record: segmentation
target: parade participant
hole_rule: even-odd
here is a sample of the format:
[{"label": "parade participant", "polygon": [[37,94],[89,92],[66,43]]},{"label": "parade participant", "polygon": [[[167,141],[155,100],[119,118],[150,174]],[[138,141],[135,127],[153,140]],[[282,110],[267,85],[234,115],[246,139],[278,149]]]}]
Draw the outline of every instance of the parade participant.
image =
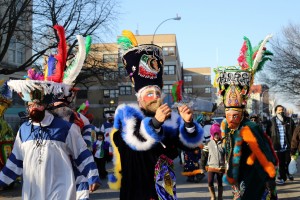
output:
[{"label": "parade participant", "polygon": [[[276,155],[267,138],[257,124],[254,123],[244,117],[245,106],[247,102],[249,90],[254,80],[254,74],[258,71],[262,69],[264,63],[269,60],[272,53],[265,49],[265,45],[270,37],[269,36],[257,46],[252,48],[250,42],[246,37],[238,59],[239,66],[223,67],[219,67],[215,69],[216,75],[215,82],[215,86],[218,86],[219,93],[222,97],[222,101],[224,105],[226,118],[221,124],[222,136],[224,139],[226,168],[226,172],[223,178],[223,182],[232,186],[234,199],[262,199],[266,192],[273,199],[275,198],[273,193],[274,189],[274,179],[276,175]],[[270,188],[266,188],[267,183],[273,183]]]},{"label": "parade participant", "polygon": [[[118,41],[122,49],[126,51],[123,55],[123,62],[134,86],[136,93],[138,104],[122,104],[118,106],[115,113],[114,128],[110,136],[113,147],[114,163],[115,166],[113,175],[109,177],[109,186],[113,189],[120,189],[120,200],[127,200],[172,199],[176,199],[175,176],[172,166],[172,160],[178,156],[177,147],[184,146],[194,148],[200,145],[203,133],[202,129],[198,124],[193,122],[193,112],[189,107],[183,104],[177,108],[179,114],[173,112],[168,105],[162,103],[162,88],[163,82],[162,78],[164,62],[162,48],[152,44],[137,45],[136,39],[132,33],[128,31],[123,31],[121,36]],[[155,66],[151,65],[155,62]]]},{"label": "parade participant", "polygon": [[188,150],[184,151],[184,170],[182,173],[182,175],[187,176],[187,182],[191,182],[200,183],[200,182],[204,177],[205,176],[202,170],[200,170],[200,164],[199,166],[201,155],[201,151],[199,147],[196,148],[192,150]]},{"label": "parade participant", "polygon": [[[54,57],[49,57],[48,64],[44,74],[33,69],[28,70],[27,80],[12,80],[8,82],[9,87],[17,92],[27,104],[30,121],[23,123],[18,132],[12,153],[4,169],[0,175],[0,184],[8,184],[14,180],[17,175],[23,175],[23,189],[22,193],[23,199],[76,199],[76,189],[72,161],[76,163],[77,168],[80,172],[82,176],[86,177],[89,183],[91,192],[97,189],[100,182],[92,154],[86,147],[86,145],[80,134],[80,128],[74,123],[72,124],[62,119],[52,115],[48,110],[51,103],[56,99],[63,97],[68,96],[72,84],[81,69],[85,56],[84,38],[81,36],[77,36],[79,44],[79,53],[74,59],[71,65],[64,71],[67,56],[66,44],[63,27],[57,25],[53,27],[57,30],[60,39],[58,49],[58,54]],[[57,59],[57,64],[55,64],[55,58]]]},{"label": "parade participant", "polygon": [[208,173],[208,186],[211,197],[211,200],[215,200],[216,198],[214,184],[214,178],[216,175],[218,186],[218,200],[222,200],[223,198],[223,190],[222,177],[225,171],[225,158],[224,149],[222,143],[222,138],[221,134],[220,125],[218,124],[213,124],[211,127],[210,131],[211,139],[208,143],[207,146],[207,151],[202,154],[201,162],[201,166],[202,166],[204,171],[205,169]]},{"label": "parade participant", "polygon": [[288,165],[291,161],[290,157],[291,143],[295,126],[293,119],[287,116],[285,116],[285,108],[281,105],[276,105],[275,110],[276,116],[273,117],[270,121],[272,122],[268,124],[267,131],[267,133],[270,137],[279,160],[279,175],[276,180],[277,184],[284,184],[288,177],[292,182],[294,180],[293,176],[289,174],[288,169]]},{"label": "parade participant", "polygon": [[11,91],[9,89],[6,82],[3,81],[5,80],[1,80],[0,83],[1,87],[0,88],[0,128],[1,126],[0,133],[0,171],[1,171],[5,164],[8,158],[11,153],[13,145],[15,139],[15,135],[12,129],[8,123],[4,120],[4,114],[7,108],[11,105],[12,101],[11,99],[12,97]]},{"label": "parade participant", "polygon": [[113,152],[110,139],[110,133],[113,127],[114,121],[114,112],[116,111],[104,111],[104,116],[106,120],[102,125],[100,128],[100,131],[104,133],[104,140],[110,144],[109,149],[108,161],[111,161],[113,156]]},{"label": "parade participant", "polygon": [[[81,136],[84,140],[88,149],[92,152],[92,137],[91,135],[93,126],[89,122],[89,120],[83,115],[87,112],[89,105],[88,101],[86,101],[85,106],[81,112],[83,113],[79,113],[74,110],[75,99],[79,88],[71,87],[69,91],[68,95],[62,95],[57,97],[53,99],[53,102],[48,106],[52,114],[59,117],[68,122],[76,124],[80,128],[81,132]],[[75,80],[82,68],[85,59],[90,49],[91,39],[88,35],[86,38],[86,44],[83,39],[78,38],[79,45],[78,46],[78,51],[73,61],[69,62],[69,66],[63,67],[67,69],[63,73],[64,79],[62,80],[73,87]],[[81,199],[85,200],[89,199],[89,188],[91,184],[100,184],[99,179],[90,180],[79,171],[77,164],[73,159],[72,163],[75,177],[76,189],[76,199],[80,200]],[[96,168],[91,168],[88,174],[93,177],[98,177],[98,172]],[[65,42],[65,34],[60,34],[60,42]],[[66,47],[60,49],[67,52]],[[64,63],[68,63],[66,59]],[[96,165],[94,162],[92,166]],[[48,68],[50,66],[48,63]]]}]

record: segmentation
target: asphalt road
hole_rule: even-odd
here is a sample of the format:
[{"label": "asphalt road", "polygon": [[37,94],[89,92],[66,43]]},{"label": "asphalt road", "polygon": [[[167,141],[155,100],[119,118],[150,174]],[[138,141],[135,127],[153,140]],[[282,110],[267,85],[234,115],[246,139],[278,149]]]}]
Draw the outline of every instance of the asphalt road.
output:
[{"label": "asphalt road", "polygon": [[[175,160],[175,168],[177,176],[177,193],[178,199],[193,200],[209,200],[210,198],[207,187],[207,181],[206,177],[199,183],[190,183],[186,182],[186,177],[181,175],[182,168],[179,164],[179,160]],[[280,200],[300,200],[300,173],[296,173],[294,181],[288,181],[283,185],[277,187]],[[119,195],[117,191],[110,190],[107,185],[105,180],[103,181],[103,185],[101,189],[99,189],[90,195],[90,199],[93,200],[101,199],[102,200],[117,200]],[[21,184],[16,183],[13,189],[8,190],[0,191],[0,200],[21,200]],[[231,189],[227,186],[224,186],[224,200],[228,200],[232,199]],[[112,165],[110,162],[107,166],[107,169],[111,169]],[[298,159],[298,167],[300,163]]]}]

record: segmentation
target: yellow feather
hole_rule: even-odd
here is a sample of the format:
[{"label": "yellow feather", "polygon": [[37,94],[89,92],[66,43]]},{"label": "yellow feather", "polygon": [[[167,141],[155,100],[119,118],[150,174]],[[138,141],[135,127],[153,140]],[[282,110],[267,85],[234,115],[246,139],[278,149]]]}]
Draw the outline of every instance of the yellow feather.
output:
[{"label": "yellow feather", "polygon": [[133,46],[137,46],[138,44],[136,39],[134,35],[131,31],[127,30],[123,30],[122,33],[122,35],[128,37],[132,43]]}]

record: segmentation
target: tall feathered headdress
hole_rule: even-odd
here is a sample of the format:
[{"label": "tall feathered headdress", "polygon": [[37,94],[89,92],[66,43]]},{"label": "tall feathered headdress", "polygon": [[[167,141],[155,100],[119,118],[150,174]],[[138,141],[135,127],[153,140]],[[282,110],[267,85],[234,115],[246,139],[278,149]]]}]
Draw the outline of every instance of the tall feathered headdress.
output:
[{"label": "tall feathered headdress", "polygon": [[31,93],[36,90],[39,90],[42,94],[42,96],[48,96],[51,98],[43,98],[44,100],[47,99],[47,101],[53,99],[53,96],[57,97],[64,96],[68,96],[76,78],[80,72],[87,54],[86,54],[89,50],[91,43],[91,38],[88,36],[86,40],[86,45],[83,37],[79,35],[77,36],[78,44],[78,51],[75,57],[71,61],[69,66],[66,66],[67,60],[67,45],[64,28],[56,24],[53,28],[57,31],[59,39],[57,54],[49,56],[47,64],[43,72],[39,71],[35,69],[29,69],[26,77],[25,75],[26,80],[10,80],[8,83],[9,87],[17,92],[22,97],[24,101],[31,101],[34,97]]},{"label": "tall feathered headdress", "polygon": [[254,76],[257,72],[261,70],[266,61],[271,60],[270,56],[274,55],[270,51],[266,50],[266,44],[272,36],[268,35],[266,38],[253,48],[248,38],[244,36],[244,42],[239,54],[238,61],[238,66],[220,67],[214,69],[216,75],[214,83],[214,86],[219,88],[219,94],[222,98],[225,108],[244,108],[247,102],[249,90],[252,85],[254,81]]},{"label": "tall feathered headdress", "polygon": [[142,88],[146,86],[152,85],[156,85],[162,89],[163,82],[162,78],[163,66],[164,61],[163,58],[162,48],[156,45],[152,44],[146,44],[138,45],[137,41],[133,33],[127,30],[122,31],[122,36],[119,37],[117,42],[120,47],[120,52],[122,56],[123,63],[128,74],[129,75],[135,90],[137,92]]}]

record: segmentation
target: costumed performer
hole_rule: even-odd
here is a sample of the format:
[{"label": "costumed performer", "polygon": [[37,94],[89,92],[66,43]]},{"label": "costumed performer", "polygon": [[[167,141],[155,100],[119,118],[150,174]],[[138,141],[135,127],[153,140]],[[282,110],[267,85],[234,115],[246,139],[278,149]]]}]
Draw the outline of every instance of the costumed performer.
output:
[{"label": "costumed performer", "polygon": [[275,199],[275,182],[277,159],[269,139],[256,123],[252,122],[248,119],[244,118],[244,114],[250,88],[253,83],[255,73],[262,69],[265,62],[269,60],[272,53],[265,48],[265,45],[271,36],[267,36],[259,45],[253,48],[248,38],[244,37],[244,43],[241,49],[240,55],[238,59],[239,66],[221,67],[216,68],[215,86],[218,86],[220,96],[225,108],[226,119],[223,120],[221,125],[222,137],[224,137],[225,153],[226,171],[223,177],[223,182],[232,186],[234,195],[234,199],[264,199],[267,194],[271,199]]},{"label": "costumed performer", "polygon": [[120,200],[127,200],[176,199],[175,176],[173,169],[173,159],[178,156],[177,147],[186,146],[192,148],[198,147],[201,143],[203,132],[201,127],[193,121],[192,114],[192,110],[187,106],[183,104],[177,108],[179,114],[172,112],[171,108],[166,104],[161,103],[163,96],[162,91],[163,81],[162,77],[164,64],[162,48],[153,44],[148,44],[138,45],[134,35],[129,31],[123,31],[121,36],[118,41],[124,51],[122,59],[125,67],[134,86],[137,98],[138,104],[122,104],[118,106],[115,113],[114,128],[110,135],[113,148],[114,164],[115,166],[113,175],[109,177],[109,186],[113,189],[120,189]]},{"label": "costumed performer", "polygon": [[[89,172],[93,171],[98,172],[91,152],[87,148],[80,132],[80,128],[75,124],[70,123],[58,117],[53,116],[48,110],[49,105],[53,100],[64,96],[68,96],[73,81],[72,76],[64,76],[64,68],[67,55],[66,48],[66,43],[60,41],[57,55],[54,57],[58,60],[55,69],[46,68],[45,74],[32,69],[29,70],[27,80],[10,80],[7,85],[17,92],[27,104],[28,111],[30,120],[22,124],[17,134],[12,153],[4,168],[0,174],[0,185],[5,185],[9,184],[22,174],[23,178],[22,199],[38,199],[42,200],[53,199],[76,199],[76,187],[74,174],[72,164],[70,157],[74,160],[81,174],[89,180],[90,186],[90,191],[95,191],[100,181],[99,176]],[[57,30],[62,35],[63,27],[57,25],[53,28]]]}]

